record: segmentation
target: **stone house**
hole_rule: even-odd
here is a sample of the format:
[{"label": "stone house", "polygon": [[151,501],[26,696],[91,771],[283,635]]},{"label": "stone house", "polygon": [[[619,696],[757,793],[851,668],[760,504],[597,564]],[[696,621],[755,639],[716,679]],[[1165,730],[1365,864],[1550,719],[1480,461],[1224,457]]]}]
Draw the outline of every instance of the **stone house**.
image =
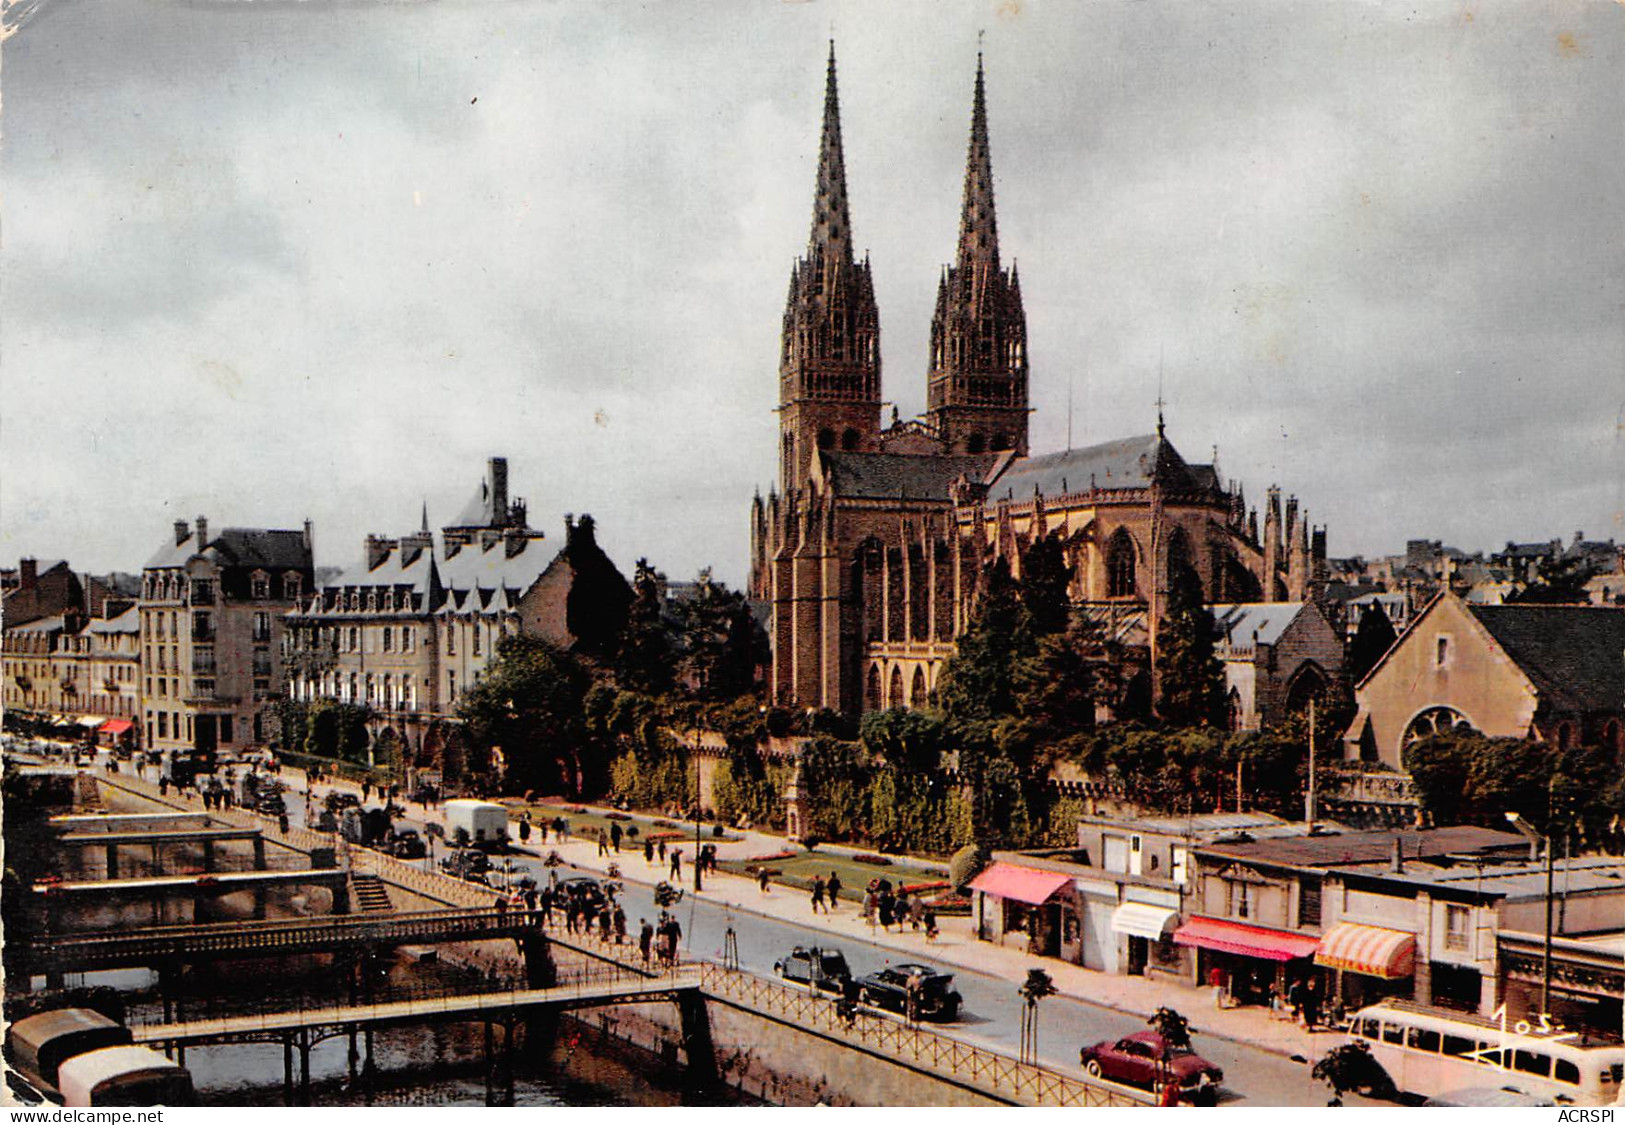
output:
[{"label": "stone house", "polygon": [[1219,635],[1214,651],[1224,666],[1232,730],[1254,730],[1277,724],[1289,715],[1303,711],[1312,697],[1324,705],[1330,697],[1346,690],[1344,671],[1345,647],[1343,632],[1318,602],[1296,602],[1221,604],[1210,606]]}]

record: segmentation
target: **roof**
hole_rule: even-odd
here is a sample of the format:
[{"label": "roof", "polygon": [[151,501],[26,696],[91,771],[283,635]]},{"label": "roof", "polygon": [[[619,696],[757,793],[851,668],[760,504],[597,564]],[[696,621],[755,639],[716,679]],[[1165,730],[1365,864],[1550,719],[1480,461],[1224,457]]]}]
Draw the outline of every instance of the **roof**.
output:
[{"label": "roof", "polygon": [[167,568],[183,566],[193,557],[207,549],[214,549],[221,566],[271,570],[309,570],[312,566],[312,555],[305,542],[303,531],[241,528],[225,528],[200,547],[195,532],[189,533],[178,545],[171,537],[145,564],[146,568]]},{"label": "roof", "polygon": [[1138,489],[1148,487],[1155,475],[1171,487],[1193,489],[1216,487],[1217,477],[1210,466],[1188,466],[1171,444],[1153,433],[1056,453],[1016,459],[991,482],[989,500],[1008,497],[1018,501],[1032,498],[1035,491],[1049,497],[1090,490]]},{"label": "roof", "polygon": [[502,521],[499,517],[505,513],[494,513],[489,482],[483,480],[463,508],[456,519],[448,526],[456,528],[498,526]]},{"label": "roof", "polygon": [[169,1071],[184,1073],[184,1068],[150,1048],[141,1046],[119,1046],[99,1049],[76,1056],[63,1062],[58,1070],[59,1086],[65,1095],[70,1095],[70,1087],[75,1091],[90,1093],[100,1083],[123,1075]]},{"label": "roof", "polygon": [[1471,605],[1471,612],[1526,674],[1543,696],[1578,711],[1619,711],[1625,698],[1625,610],[1615,607],[1580,605]]},{"label": "roof", "polygon": [[1217,604],[1210,607],[1217,627],[1229,645],[1248,646],[1254,643],[1274,644],[1303,610],[1305,603],[1301,602]]},{"label": "roof", "polygon": [[880,454],[826,451],[822,455],[826,477],[838,495],[851,498],[894,499],[900,498],[946,501],[950,499],[950,487],[961,475],[974,484],[982,482],[1001,455],[940,455]]},{"label": "roof", "polygon": [[131,634],[139,632],[139,613],[137,607],[133,606],[113,618],[96,618],[90,622],[85,631],[94,634]]},{"label": "roof", "polygon": [[1278,866],[1327,868],[1341,865],[1379,863],[1390,859],[1395,839],[1400,839],[1402,856],[1407,860],[1499,849],[1528,847],[1522,835],[1471,826],[1452,826],[1426,830],[1394,831],[1390,830],[1281,838],[1235,843],[1214,842],[1200,847],[1201,853]]},{"label": "roof", "polygon": [[1201,814],[1192,816],[1118,817],[1090,815],[1078,817],[1079,822],[1098,826],[1131,828],[1138,831],[1188,836],[1249,830],[1269,829],[1289,825],[1283,819],[1272,814],[1256,812]]},{"label": "roof", "polygon": [[[1460,860],[1443,864],[1407,864],[1403,872],[1391,873],[1353,872],[1359,874],[1378,874],[1385,878],[1440,889],[1450,887],[1479,894],[1504,897],[1510,900],[1539,900],[1545,897],[1546,871],[1545,862],[1524,859],[1481,864]],[[1604,891],[1613,891],[1625,896],[1625,861],[1617,857],[1599,856],[1559,860],[1554,866],[1554,886],[1564,894]]]},{"label": "roof", "polygon": [[55,616],[35,619],[15,626],[8,626],[8,632],[51,632],[61,630],[64,626],[64,616]]}]

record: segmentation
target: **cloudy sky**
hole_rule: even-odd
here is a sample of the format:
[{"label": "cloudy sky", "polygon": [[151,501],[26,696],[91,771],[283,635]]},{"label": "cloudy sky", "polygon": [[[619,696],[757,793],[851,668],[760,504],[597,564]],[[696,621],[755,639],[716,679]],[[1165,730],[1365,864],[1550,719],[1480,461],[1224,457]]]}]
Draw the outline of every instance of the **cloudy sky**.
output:
[{"label": "cloudy sky", "polygon": [[1218,458],[1256,501],[1272,481],[1299,496],[1338,554],[1384,554],[1421,535],[1480,550],[1518,539],[1625,534],[1625,6],[1607,2],[1067,2],[714,4],[31,0],[10,6],[0,64],[4,240],[0,292],[0,558],[68,556],[81,569],[138,569],[176,518],[206,514],[214,525],[316,526],[319,564],[353,563],[363,535],[449,520],[499,453],[536,524],[556,535],[565,512],[592,512],[622,568],[643,554],[677,577],[710,563],[732,583],[746,576],[748,501],[774,472],[777,335],[790,266],[808,236],[827,38],[836,37],[855,242],[871,252],[881,315],[885,392],[907,416],[924,408],[926,339],[938,272],[954,246],[978,34],[983,35],[1002,250],[1020,263],[1029,324],[1035,452],[1059,448],[1090,443],[1150,430],[1161,369],[1171,437],[1190,459]]}]

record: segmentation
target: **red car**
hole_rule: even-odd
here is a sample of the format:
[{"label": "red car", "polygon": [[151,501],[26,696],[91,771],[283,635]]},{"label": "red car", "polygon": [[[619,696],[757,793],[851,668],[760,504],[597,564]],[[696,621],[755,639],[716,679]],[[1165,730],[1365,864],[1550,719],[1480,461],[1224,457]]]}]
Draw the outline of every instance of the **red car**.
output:
[{"label": "red car", "polygon": [[1104,1041],[1080,1050],[1080,1063],[1091,1076],[1157,1090],[1162,1087],[1171,1073],[1178,1082],[1182,1096],[1200,1104],[1214,1104],[1223,1077],[1222,1069],[1202,1058],[1189,1048],[1170,1048],[1159,1034],[1153,1031],[1140,1031],[1114,1041]]}]

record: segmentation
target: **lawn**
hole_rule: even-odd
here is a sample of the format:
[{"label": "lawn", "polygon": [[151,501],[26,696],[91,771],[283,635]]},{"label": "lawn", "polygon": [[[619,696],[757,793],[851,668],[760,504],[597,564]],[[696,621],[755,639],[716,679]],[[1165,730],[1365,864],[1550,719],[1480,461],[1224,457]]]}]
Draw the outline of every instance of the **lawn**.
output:
[{"label": "lawn", "polygon": [[813,878],[821,873],[827,879],[832,872],[840,874],[842,900],[860,902],[870,880],[876,878],[890,879],[894,889],[901,885],[945,882],[943,877],[929,870],[897,862],[882,866],[859,862],[850,856],[798,849],[795,854],[787,858],[758,862],[748,858],[740,860],[719,860],[718,866],[720,870],[751,877],[764,865],[776,872],[772,877],[774,882],[810,892]]}]

